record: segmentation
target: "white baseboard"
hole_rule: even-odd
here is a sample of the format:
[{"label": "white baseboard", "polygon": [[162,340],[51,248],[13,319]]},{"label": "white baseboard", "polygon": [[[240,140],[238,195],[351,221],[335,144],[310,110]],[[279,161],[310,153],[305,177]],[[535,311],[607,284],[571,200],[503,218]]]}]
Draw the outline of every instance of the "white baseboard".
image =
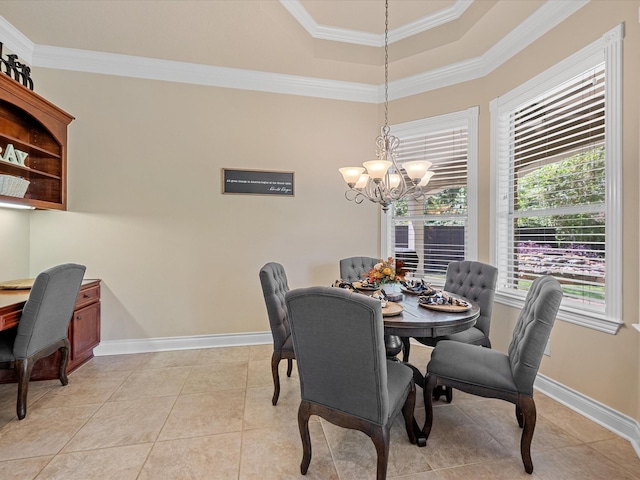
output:
[{"label": "white baseboard", "polygon": [[[107,341],[103,341],[93,350],[96,356],[153,352],[207,348],[268,344],[272,344],[272,337],[270,332],[254,332],[250,333],[209,335]],[[538,373],[534,386],[537,390],[631,442],[636,453],[640,458],[640,425],[637,421],[551,379]]]},{"label": "white baseboard", "polygon": [[640,424],[634,419],[614,410],[611,408],[561,384],[543,375],[538,373],[534,386],[537,390],[616,434],[629,441],[639,458],[640,456]]},{"label": "white baseboard", "polygon": [[235,346],[255,345],[272,343],[271,332],[255,332],[251,333],[207,335],[194,336],[168,337],[124,340],[102,341],[94,350],[94,355],[98,356],[155,352],[174,350],[181,350]]}]

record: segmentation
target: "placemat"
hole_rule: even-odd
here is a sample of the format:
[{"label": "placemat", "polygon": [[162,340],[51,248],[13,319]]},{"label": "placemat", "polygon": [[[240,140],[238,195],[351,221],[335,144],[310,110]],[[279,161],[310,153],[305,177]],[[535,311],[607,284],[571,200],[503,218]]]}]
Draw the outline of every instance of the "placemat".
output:
[{"label": "placemat", "polygon": [[364,291],[374,291],[379,290],[379,286],[378,288],[370,286],[363,286],[361,282],[357,281],[351,283],[353,284],[353,285],[356,289]]},{"label": "placemat", "polygon": [[383,317],[393,316],[401,314],[403,310],[402,306],[394,302],[388,302],[386,307],[382,308],[382,311]]},{"label": "placemat", "polygon": [[471,306],[452,305],[448,304],[428,304],[419,302],[418,305],[422,307],[430,309],[439,311],[454,312],[460,312],[470,310]]}]

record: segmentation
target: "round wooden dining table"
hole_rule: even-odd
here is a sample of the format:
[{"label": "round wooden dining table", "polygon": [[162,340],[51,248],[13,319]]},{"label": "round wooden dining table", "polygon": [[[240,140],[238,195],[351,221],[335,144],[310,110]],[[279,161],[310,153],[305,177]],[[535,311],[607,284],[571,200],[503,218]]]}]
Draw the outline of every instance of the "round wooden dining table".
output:
[{"label": "round wooden dining table", "polygon": [[[461,311],[448,311],[438,310],[418,305],[418,296],[405,294],[403,300],[397,303],[404,308],[399,315],[386,316],[383,309],[384,321],[384,330],[386,335],[396,335],[400,337],[438,337],[463,331],[474,326],[480,314],[480,306],[475,302],[465,299],[471,306],[469,309]],[[460,295],[450,294],[456,298]]]}]

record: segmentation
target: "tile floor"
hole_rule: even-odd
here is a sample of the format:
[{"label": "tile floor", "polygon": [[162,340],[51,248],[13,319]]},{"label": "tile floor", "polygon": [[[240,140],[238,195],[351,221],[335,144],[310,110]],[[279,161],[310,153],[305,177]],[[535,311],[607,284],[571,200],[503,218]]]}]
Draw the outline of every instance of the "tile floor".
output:
[{"label": "tile floor", "polygon": [[[278,406],[271,406],[270,345],[96,357],[69,376],[69,386],[63,387],[56,381],[34,382],[30,385],[28,416],[21,422],[15,416],[16,385],[0,385],[0,480],[59,479],[118,479],[256,479],[265,480],[302,479],[299,470],[302,449],[297,426],[299,388],[295,370],[291,379],[285,376],[286,361],[281,363],[282,387]],[[406,480],[500,479],[559,479],[563,480],[640,479],[640,461],[628,442],[538,392],[535,396],[539,414],[532,449],[535,472],[531,476],[524,473],[519,454],[519,433],[512,406],[502,401],[481,399],[455,391],[453,403],[437,402],[433,430],[426,449],[409,444],[400,418],[393,425],[388,477]],[[351,480],[375,478],[375,451],[369,439],[360,432],[345,430],[313,417],[311,427],[313,454],[307,478]],[[425,366],[431,349],[417,345],[412,350],[412,362]],[[425,416],[420,388],[416,418],[421,424]]]}]

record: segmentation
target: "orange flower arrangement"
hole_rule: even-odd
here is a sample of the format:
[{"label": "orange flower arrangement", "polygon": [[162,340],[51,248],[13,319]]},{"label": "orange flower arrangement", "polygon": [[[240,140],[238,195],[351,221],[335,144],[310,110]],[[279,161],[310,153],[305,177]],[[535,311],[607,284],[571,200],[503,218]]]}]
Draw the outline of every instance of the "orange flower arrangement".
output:
[{"label": "orange flower arrangement", "polygon": [[405,271],[403,267],[404,265],[402,261],[393,259],[393,257],[389,257],[386,261],[381,259],[371,270],[364,275],[370,284],[389,283],[397,281],[404,280]]}]

